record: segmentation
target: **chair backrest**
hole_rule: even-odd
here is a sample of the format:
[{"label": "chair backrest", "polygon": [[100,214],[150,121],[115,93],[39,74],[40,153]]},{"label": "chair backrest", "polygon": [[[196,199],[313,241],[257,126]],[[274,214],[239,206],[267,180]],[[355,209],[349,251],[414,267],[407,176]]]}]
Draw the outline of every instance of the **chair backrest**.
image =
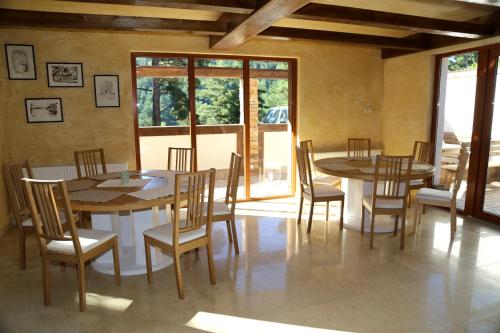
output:
[{"label": "chair backrest", "polygon": [[[47,244],[51,241],[65,241],[72,242],[75,250],[75,254],[81,255],[81,247],[76,228],[74,217],[70,203],[66,185],[64,180],[37,180],[25,178],[23,179],[25,186],[32,218],[36,233],[37,233],[42,251],[46,251]],[[69,234],[65,236],[62,221],[61,210],[64,215],[64,217],[68,224]]]},{"label": "chair backrest", "polygon": [[313,193],[313,184],[312,169],[308,151],[306,149],[296,146],[296,156],[299,173],[299,178],[302,190],[305,188],[311,188],[311,193]]},{"label": "chair backrest", "polygon": [[225,200],[225,204],[231,204],[231,210],[234,211],[237,198],[237,193],[239,185],[239,179],[241,167],[242,156],[236,153],[232,153],[231,156],[227,185]]},{"label": "chair backrest", "polygon": [[347,144],[348,157],[370,157],[371,155],[371,140],[368,138],[348,138],[348,146]]},{"label": "chair backrest", "polygon": [[[213,208],[213,200],[215,181],[215,169],[208,170],[190,173],[178,174],[175,177],[175,193],[174,216],[174,233],[173,237],[174,245],[178,244],[180,234],[198,229],[205,225],[207,226],[207,235],[211,234],[211,224]],[[186,211],[181,215],[180,213],[181,205]],[[208,194],[208,200],[204,199],[206,194]],[[182,220],[185,216],[185,221]]]},{"label": "chair backrest", "polygon": [[[94,149],[78,151],[74,151],[75,162],[78,178],[81,178],[96,175],[102,173],[107,173],[106,161],[105,160],[104,151],[101,147],[97,149]],[[81,172],[83,168],[83,173]]]},{"label": "chair backrest", "polygon": [[402,199],[403,207],[405,207],[407,202],[406,198],[409,192],[409,183],[413,156],[395,156],[377,155],[375,167],[375,174],[373,190],[373,207],[376,207],[376,199]]},{"label": "chair backrest", "polygon": [[307,151],[310,156],[310,161],[313,162],[314,162],[315,158],[314,153],[313,143],[312,140],[305,140],[300,142],[300,147],[307,150]]},{"label": "chair backrest", "polygon": [[[17,225],[21,228],[22,219],[22,215],[29,213],[29,206],[26,191],[22,181],[25,176],[33,178],[33,172],[29,161],[25,161],[24,163],[12,162],[4,164],[3,169],[4,177],[8,195],[11,212],[14,216]],[[27,171],[23,172],[23,168]]]},{"label": "chair backrest", "polygon": [[451,186],[451,188],[453,195],[452,200],[456,200],[457,195],[466,172],[468,159],[470,154],[468,149],[466,145],[462,144],[458,158],[458,162],[456,174]]},{"label": "chair backrest", "polygon": [[413,149],[413,159],[415,162],[426,163],[431,163],[434,146],[435,145],[431,142],[415,141]]},{"label": "chair backrest", "polygon": [[184,148],[168,147],[168,153],[167,170],[188,172],[192,172],[193,170],[194,157],[195,149],[193,148]]}]

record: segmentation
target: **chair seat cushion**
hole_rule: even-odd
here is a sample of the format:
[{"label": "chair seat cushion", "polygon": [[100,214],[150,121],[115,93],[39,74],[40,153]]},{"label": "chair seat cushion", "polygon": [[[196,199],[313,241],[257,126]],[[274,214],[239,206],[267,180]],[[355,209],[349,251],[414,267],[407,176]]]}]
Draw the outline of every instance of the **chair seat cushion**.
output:
[{"label": "chair seat cushion", "polygon": [[[314,192],[314,196],[317,197],[341,197],[345,195],[342,191],[338,189],[331,185],[322,184],[316,183],[313,184]],[[310,188],[306,188],[304,191],[308,194],[310,195]]]},{"label": "chair seat cushion", "polygon": [[[213,204],[213,215],[227,215],[231,214],[231,211],[229,207],[225,202],[221,202],[215,201]],[[209,210],[208,209],[208,205],[206,203],[204,206],[205,211]]]},{"label": "chair seat cushion", "polygon": [[[83,229],[77,229],[78,236],[80,241],[82,252],[87,252],[111,239],[117,235],[111,232],[99,230]],[[71,254],[75,254],[73,243],[71,240],[67,241],[62,241],[54,240],[47,243],[47,250],[53,252],[66,253]],[[65,232],[65,236],[70,236],[70,231]]]},{"label": "chair seat cushion", "polygon": [[410,180],[410,186],[424,186],[425,184],[424,185],[424,180],[422,179],[412,179],[414,180]]},{"label": "chair seat cushion", "polygon": [[423,188],[418,191],[416,195],[416,199],[421,203],[430,205],[443,206],[449,206],[451,202],[453,194],[449,191],[427,188]]},{"label": "chair seat cushion", "polygon": [[[144,235],[170,245],[173,245],[173,223],[168,223],[162,225],[151,228],[144,231]],[[204,236],[206,235],[206,226],[204,225],[198,229],[192,231],[180,233],[179,236],[179,243],[182,244]]]},{"label": "chair seat cushion", "polygon": [[[403,200],[401,199],[377,199],[376,202],[376,208],[381,209],[401,209],[403,206]],[[372,195],[364,195],[363,198],[363,205],[371,211],[372,209]]]}]

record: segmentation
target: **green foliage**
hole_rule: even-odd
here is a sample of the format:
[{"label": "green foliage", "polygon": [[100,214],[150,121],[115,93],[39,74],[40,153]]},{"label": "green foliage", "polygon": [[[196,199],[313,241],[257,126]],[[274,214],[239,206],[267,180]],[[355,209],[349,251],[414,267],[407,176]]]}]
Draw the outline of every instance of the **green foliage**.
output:
[{"label": "green foliage", "polygon": [[478,61],[478,52],[469,52],[455,55],[448,57],[448,69],[450,72],[477,69]]},{"label": "green foliage", "polygon": [[240,124],[240,101],[239,97],[240,85],[240,79],[216,78],[198,78],[196,81],[196,101],[197,123],[199,125],[232,124]]},{"label": "green foliage", "polygon": [[268,113],[270,108],[280,106],[288,106],[288,80],[280,79],[260,79],[259,82],[258,94],[259,102],[259,122],[263,122],[263,120]]}]

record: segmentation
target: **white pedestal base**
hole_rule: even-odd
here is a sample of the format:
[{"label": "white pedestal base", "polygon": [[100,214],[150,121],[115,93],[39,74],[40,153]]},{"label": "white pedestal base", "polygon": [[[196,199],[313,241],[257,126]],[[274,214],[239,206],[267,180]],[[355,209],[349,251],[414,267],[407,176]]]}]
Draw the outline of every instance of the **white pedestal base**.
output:
[{"label": "white pedestal base", "polygon": [[[92,229],[111,231],[118,235],[119,245],[120,267],[121,275],[138,275],[147,273],[146,264],[143,231],[150,228],[161,224],[170,223],[170,209],[154,207],[150,210],[107,213],[91,213]],[[99,272],[106,274],[114,274],[112,252],[109,251],[98,258],[92,263],[92,267]],[[164,268],[173,263],[173,259],[166,255],[156,248],[151,248],[152,266],[153,271]]]},{"label": "white pedestal base", "polygon": [[[345,200],[344,221],[344,227],[347,229],[361,231],[362,200],[363,196],[367,194],[371,195],[373,190],[373,182],[354,179],[342,178],[342,189],[346,194]],[[394,228],[394,219],[390,216],[378,216],[377,214],[375,222],[374,233],[386,233],[393,232]],[[365,232],[370,232],[370,215],[368,212],[365,216]]]}]

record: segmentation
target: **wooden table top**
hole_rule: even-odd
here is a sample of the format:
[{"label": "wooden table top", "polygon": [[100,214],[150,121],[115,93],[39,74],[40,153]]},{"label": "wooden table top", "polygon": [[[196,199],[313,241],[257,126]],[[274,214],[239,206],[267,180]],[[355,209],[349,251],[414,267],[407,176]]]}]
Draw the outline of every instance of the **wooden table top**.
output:
[{"label": "wooden table top", "polygon": [[[374,159],[349,159],[346,157],[337,157],[333,158],[327,158],[316,160],[314,163],[316,170],[328,175],[346,178],[373,181],[374,177]],[[425,179],[433,176],[435,168],[432,164],[415,163],[412,167],[412,173],[410,177],[411,180],[420,179]]]},{"label": "wooden table top", "polygon": [[[131,174],[129,179],[148,179],[149,181],[145,186],[129,187],[97,187],[108,179],[100,180],[93,180],[95,182],[88,190],[94,190],[120,192],[124,194],[107,202],[91,202],[71,200],[71,206],[74,211],[103,212],[123,211],[132,210],[147,209],[158,206],[164,206],[174,202],[174,196],[172,195],[154,199],[146,200],[125,194],[142,190],[148,190],[168,186],[171,193],[174,193],[175,179],[175,172],[170,172],[166,178],[163,178],[144,175],[153,170],[140,170],[134,171],[128,170]],[[120,179],[119,175],[109,179]],[[86,180],[92,180],[88,178],[82,178]],[[68,181],[67,184],[71,183],[73,181]],[[166,186],[165,179],[168,181]],[[109,173],[115,175],[118,173]],[[165,169],[161,171],[167,172]]]}]

